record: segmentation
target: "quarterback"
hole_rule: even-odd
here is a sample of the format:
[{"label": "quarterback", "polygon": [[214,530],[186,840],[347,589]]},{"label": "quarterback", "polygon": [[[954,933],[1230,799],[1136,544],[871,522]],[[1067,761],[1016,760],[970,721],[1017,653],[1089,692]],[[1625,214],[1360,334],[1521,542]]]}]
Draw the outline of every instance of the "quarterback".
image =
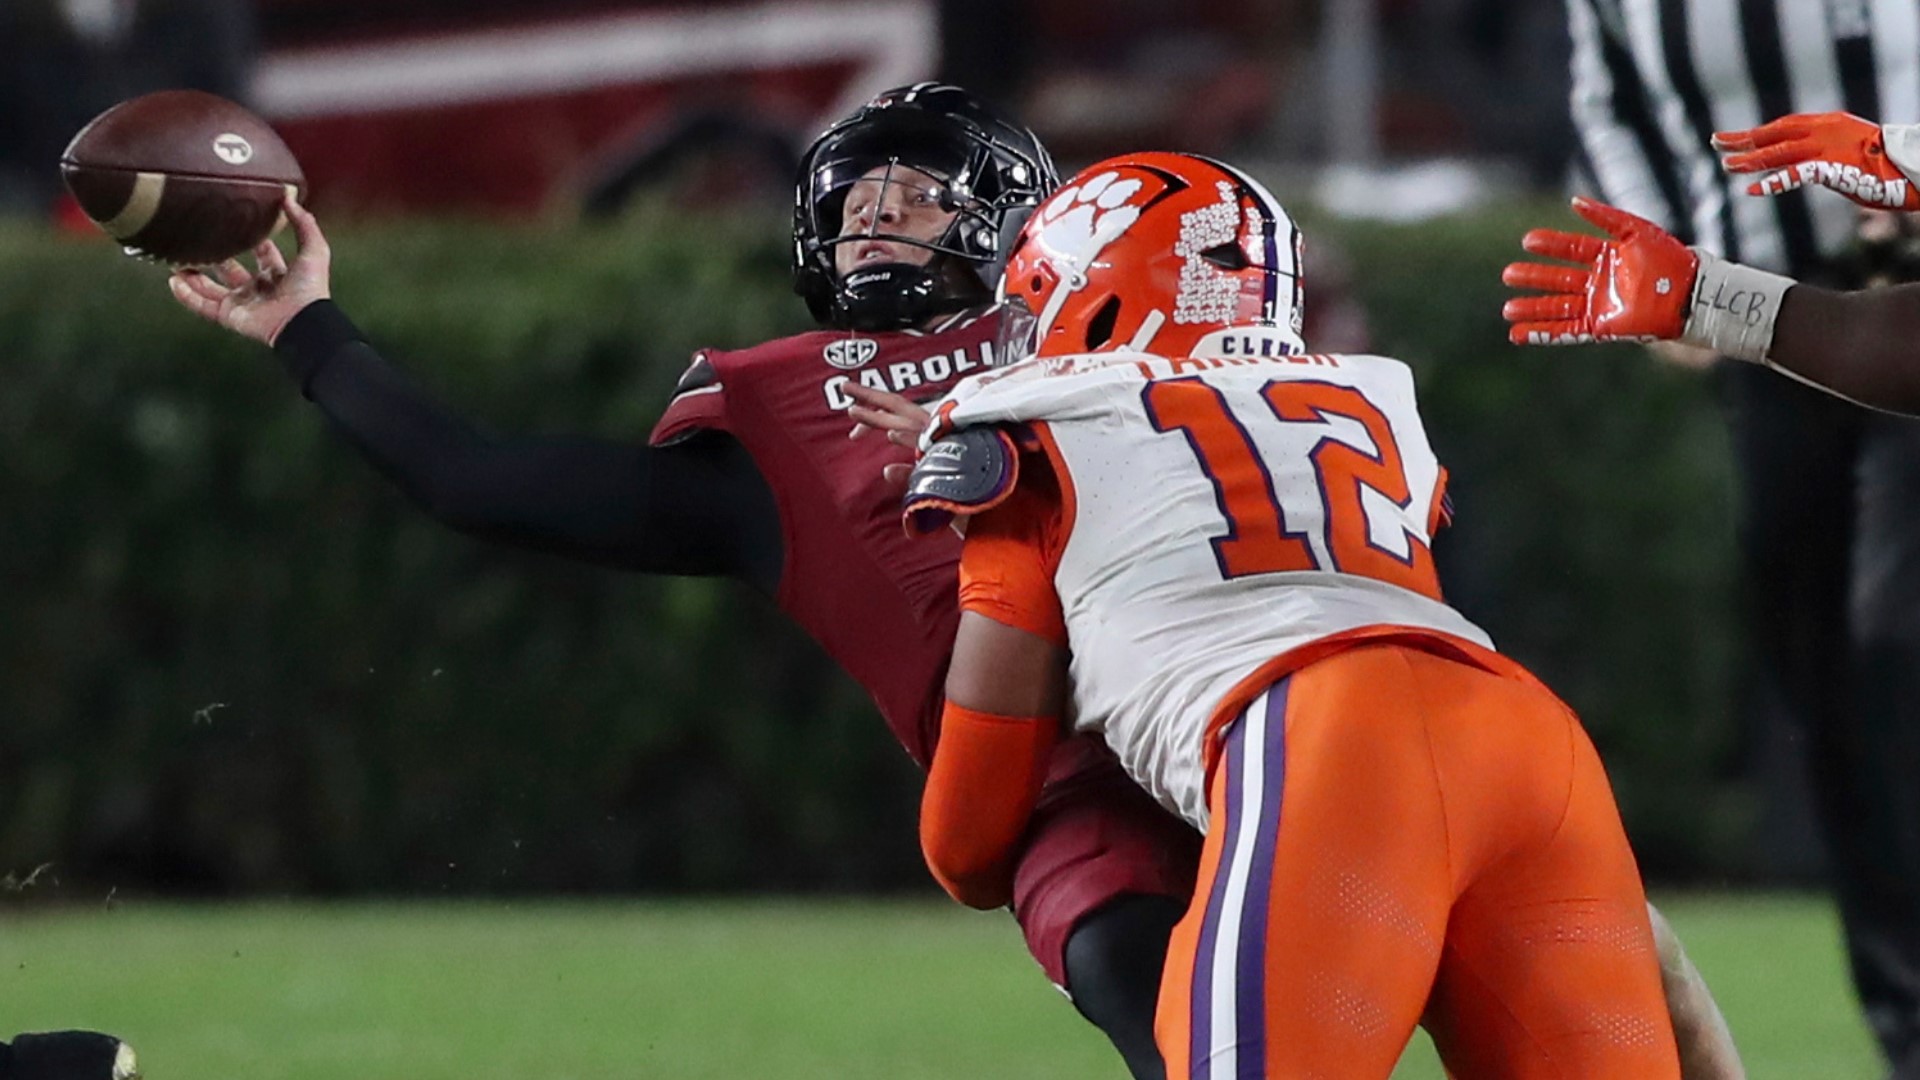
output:
[{"label": "quarterback", "polygon": [[[312,215],[289,203],[301,248],[290,265],[270,242],[257,250],[255,273],[233,262],[213,274],[177,274],[174,296],[193,312],[274,347],[295,384],[361,453],[432,515],[468,534],[635,572],[732,576],[769,595],[866,689],[904,749],[923,766],[933,756],[946,663],[958,616],[954,584],[958,542],[912,543],[897,527],[897,495],[881,476],[884,465],[910,458],[884,440],[847,438],[848,386],[935,395],[993,363],[996,320],[988,309],[1002,244],[1058,178],[1036,137],[956,87],[924,83],[887,92],[823,134],[806,152],[796,190],[793,261],[796,287],[823,329],[738,350],[704,350],[695,357],[646,447],[609,439],[504,437],[482,432],[425,394],[377,352],[329,296],[330,250]],[[1191,893],[1199,836],[1140,792],[1097,739],[1065,740],[1047,760],[1045,791],[1019,856],[1011,900],[1029,948],[1049,976],[1114,1043],[1138,1077],[1160,1076],[1150,1027],[1165,941]]]}]

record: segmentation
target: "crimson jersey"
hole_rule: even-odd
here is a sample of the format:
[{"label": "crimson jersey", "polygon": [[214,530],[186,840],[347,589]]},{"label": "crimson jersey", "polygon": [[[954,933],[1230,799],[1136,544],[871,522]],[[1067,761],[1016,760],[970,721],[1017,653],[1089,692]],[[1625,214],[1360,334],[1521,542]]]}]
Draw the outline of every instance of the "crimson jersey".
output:
[{"label": "crimson jersey", "polygon": [[910,539],[899,524],[900,491],[881,476],[884,464],[913,461],[913,455],[874,432],[852,440],[844,385],[854,381],[924,401],[940,397],[959,379],[991,367],[997,316],[977,311],[952,317],[932,330],[861,334],[832,330],[807,333],[736,351],[700,351],[649,439],[654,446],[669,444],[704,430],[726,432],[747,450],[773,493],[779,510],[785,555],[776,602],[867,690],[908,753],[925,768],[937,734],[944,679],[958,620],[957,584],[958,536]]}]

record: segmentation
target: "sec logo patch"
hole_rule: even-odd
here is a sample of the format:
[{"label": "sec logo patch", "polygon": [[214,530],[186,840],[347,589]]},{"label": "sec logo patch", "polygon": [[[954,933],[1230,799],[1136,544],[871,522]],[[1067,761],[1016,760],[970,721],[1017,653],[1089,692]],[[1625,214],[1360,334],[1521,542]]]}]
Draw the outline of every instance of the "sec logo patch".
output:
[{"label": "sec logo patch", "polygon": [[878,353],[878,343],[872,339],[858,338],[848,338],[828,343],[823,350],[823,357],[830,366],[842,370],[856,369],[871,361]]}]

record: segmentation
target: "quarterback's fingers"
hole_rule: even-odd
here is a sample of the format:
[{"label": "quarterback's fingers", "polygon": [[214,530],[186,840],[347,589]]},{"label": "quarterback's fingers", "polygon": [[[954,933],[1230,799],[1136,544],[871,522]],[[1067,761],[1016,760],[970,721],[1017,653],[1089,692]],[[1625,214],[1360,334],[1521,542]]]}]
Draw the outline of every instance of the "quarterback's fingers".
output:
[{"label": "quarterback's fingers", "polygon": [[229,259],[213,268],[213,277],[229,288],[244,288],[253,282],[253,274],[240,259]]},{"label": "quarterback's fingers", "polygon": [[1661,231],[1651,221],[1615,207],[1593,200],[1576,196],[1572,201],[1572,209],[1584,219],[1618,239],[1626,239],[1632,233],[1643,230]]},{"label": "quarterback's fingers", "polygon": [[219,308],[219,298],[210,291],[221,288],[193,270],[174,273],[169,280],[170,290],[178,303],[195,314],[207,319],[216,319]]},{"label": "quarterback's fingers", "polygon": [[1515,323],[1509,330],[1509,340],[1516,345],[1564,345],[1586,343],[1594,340],[1591,334],[1581,330],[1576,323],[1569,321]]},{"label": "quarterback's fingers", "polygon": [[253,281],[254,274],[236,259],[228,259],[212,269],[217,273],[218,279],[221,283],[232,289],[243,288]]},{"label": "quarterback's fingers", "polygon": [[217,303],[230,294],[231,290],[216,282],[200,270],[182,270],[171,274],[169,281],[176,291],[183,289],[190,294]]},{"label": "quarterback's fingers", "polygon": [[1806,138],[1813,128],[1805,118],[1797,116],[1787,116],[1750,129],[1713,133],[1710,141],[1714,149],[1724,152],[1753,150],[1787,141]]},{"label": "quarterback's fingers", "polygon": [[1812,139],[1778,143],[1746,152],[1728,154],[1723,158],[1722,165],[1726,171],[1736,173],[1770,171],[1819,158],[1823,152],[1822,147]]},{"label": "quarterback's fingers", "polygon": [[1531,229],[1522,239],[1522,248],[1530,254],[1577,263],[1591,263],[1605,250],[1606,242],[1600,238],[1589,235],[1568,233],[1559,229]]},{"label": "quarterback's fingers", "polygon": [[1573,320],[1584,314],[1586,307],[1585,296],[1556,295],[1521,297],[1509,299],[1503,304],[1502,315],[1508,321],[1514,323]]},{"label": "quarterback's fingers", "polygon": [[904,488],[912,472],[912,466],[904,463],[894,463],[883,466],[882,473],[885,480],[894,486]]},{"label": "quarterback's fingers", "polygon": [[293,226],[298,243],[300,256],[325,261],[330,260],[330,247],[315,218],[293,195],[289,193],[284,200],[283,208]]},{"label": "quarterback's fingers", "polygon": [[1576,293],[1585,291],[1592,279],[1591,271],[1568,267],[1529,262],[1513,262],[1502,271],[1502,282],[1510,287],[1550,292]]},{"label": "quarterback's fingers", "polygon": [[262,273],[274,277],[283,276],[288,269],[284,256],[278,247],[270,238],[259,243],[253,250],[256,263]]}]

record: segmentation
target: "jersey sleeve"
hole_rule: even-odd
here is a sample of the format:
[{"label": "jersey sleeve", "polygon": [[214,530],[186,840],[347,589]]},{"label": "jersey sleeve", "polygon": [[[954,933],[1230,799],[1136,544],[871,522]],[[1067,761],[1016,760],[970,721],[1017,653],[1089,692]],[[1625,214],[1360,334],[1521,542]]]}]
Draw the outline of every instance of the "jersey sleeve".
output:
[{"label": "jersey sleeve", "polygon": [[1015,856],[1046,779],[1050,754],[1061,732],[1057,719],[1006,717],[966,708],[948,700],[943,707],[941,735],[923,794],[920,830],[923,854],[931,872],[950,895],[963,904],[984,909],[1012,902]]},{"label": "jersey sleeve", "polygon": [[335,430],[420,508],[448,527],[478,538],[622,569],[661,573],[740,576],[769,591],[778,585],[781,544],[774,498],[748,455],[732,440],[715,437],[660,449],[604,438],[497,434],[479,427],[435,398],[371,346],[347,316],[327,300],[299,312],[276,341],[275,351],[304,395],[322,410]]},{"label": "jersey sleeve", "polygon": [[1023,465],[1019,484],[1006,500],[969,520],[959,569],[961,610],[974,612],[1066,647],[1067,639],[1063,611],[1053,583],[1065,537],[1061,498],[1048,461],[1042,456],[1030,455]]},{"label": "jersey sleeve", "polygon": [[1449,473],[1443,465],[1438,472],[1430,505],[1427,533],[1430,539],[1437,535],[1441,529],[1450,526],[1453,522],[1454,515],[1453,506],[1448,489]]},{"label": "jersey sleeve", "polygon": [[649,435],[649,444],[656,447],[671,445],[685,440],[703,431],[730,431],[724,390],[708,352],[704,350],[695,354],[693,361],[677,383],[667,408]]}]

